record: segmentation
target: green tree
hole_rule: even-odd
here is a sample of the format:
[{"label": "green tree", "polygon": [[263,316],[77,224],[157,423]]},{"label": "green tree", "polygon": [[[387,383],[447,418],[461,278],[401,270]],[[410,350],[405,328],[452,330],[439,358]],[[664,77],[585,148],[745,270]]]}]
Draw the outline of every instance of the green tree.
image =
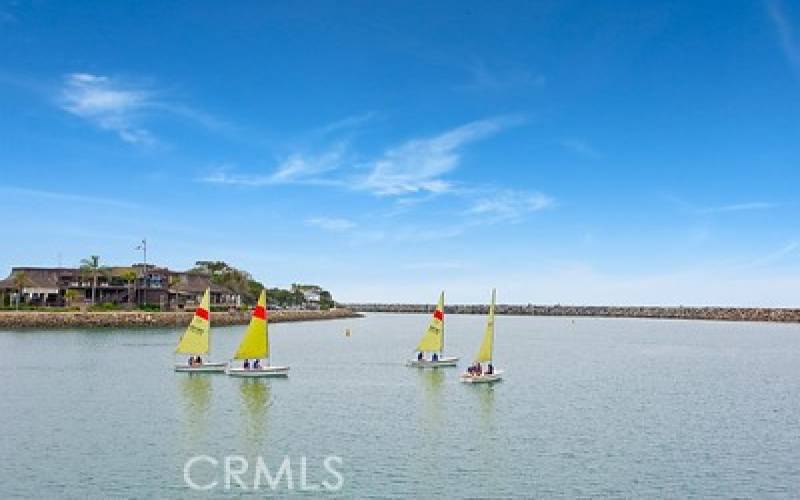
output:
[{"label": "green tree", "polygon": [[16,308],[19,309],[20,302],[22,297],[23,289],[31,283],[27,275],[24,271],[20,271],[14,275],[13,280],[13,284],[17,291],[17,297]]},{"label": "green tree", "polygon": [[320,291],[320,308],[324,310],[328,310],[335,306],[335,303],[330,292],[326,290]]},{"label": "green tree", "polygon": [[96,296],[97,278],[102,269],[99,263],[100,257],[96,255],[91,255],[89,258],[81,260],[81,272],[90,275],[92,278],[92,283],[91,304],[94,305],[95,303]]},{"label": "green tree", "polygon": [[65,299],[68,306],[71,306],[80,296],[81,295],[79,291],[75,289],[68,289],[65,293]]},{"label": "green tree", "polygon": [[130,305],[133,301],[133,285],[137,278],[137,273],[132,269],[128,269],[119,276],[126,282],[128,289],[128,302]]}]

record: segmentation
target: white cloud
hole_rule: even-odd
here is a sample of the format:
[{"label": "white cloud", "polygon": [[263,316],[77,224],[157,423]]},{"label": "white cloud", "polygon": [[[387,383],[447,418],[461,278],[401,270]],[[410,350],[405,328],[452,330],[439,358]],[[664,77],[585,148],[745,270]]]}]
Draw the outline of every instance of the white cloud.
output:
[{"label": "white cloud", "polygon": [[116,132],[120,138],[127,142],[141,144],[149,144],[155,142],[152,134],[147,130],[136,125],[136,114],[153,103],[152,94],[146,90],[123,86],[107,77],[83,73],[74,73],[66,76],[65,86],[62,91],[62,108],[75,115],[90,121],[104,129]]},{"label": "white cloud", "polygon": [[60,107],[67,112],[86,120],[103,129],[114,132],[124,141],[135,144],[151,145],[157,142],[153,134],[141,124],[149,116],[159,114],[185,120],[212,130],[232,129],[230,125],[203,112],[180,103],[168,102],[158,98],[159,93],[150,85],[125,81],[105,76],[86,73],[72,73],[64,76],[64,84],[58,98]]},{"label": "white cloud", "polygon": [[460,158],[460,150],[463,146],[498,132],[503,129],[521,123],[517,117],[498,117],[490,119],[472,122],[461,126],[431,138],[417,139],[411,140],[397,147],[387,150],[382,157],[374,161],[368,175],[356,186],[360,189],[364,189],[379,195],[403,195],[420,192],[442,193],[452,189],[452,183],[442,177],[457,168]]},{"label": "white cloud", "polygon": [[478,199],[476,203],[468,210],[467,214],[486,216],[498,220],[510,221],[519,219],[526,214],[551,208],[555,205],[555,199],[538,192],[526,192],[504,189]]},{"label": "white cloud", "polygon": [[341,218],[317,217],[315,218],[310,218],[305,221],[306,225],[323,229],[328,231],[337,232],[342,232],[350,230],[356,227],[356,223],[350,220]]}]

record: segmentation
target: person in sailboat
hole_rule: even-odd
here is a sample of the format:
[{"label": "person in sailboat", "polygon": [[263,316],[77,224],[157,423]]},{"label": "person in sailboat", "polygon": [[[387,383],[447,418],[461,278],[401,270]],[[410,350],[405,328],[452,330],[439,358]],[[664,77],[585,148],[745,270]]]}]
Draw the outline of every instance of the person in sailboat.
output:
[{"label": "person in sailboat", "polygon": [[422,361],[424,356],[422,351],[421,350],[418,354],[417,359],[418,361]]},{"label": "person in sailboat", "polygon": [[249,359],[245,359],[244,364],[243,362],[243,367],[245,370],[249,370],[250,368],[250,364]]},{"label": "person in sailboat", "polygon": [[490,363],[489,362],[486,373],[488,375],[492,375],[494,372],[494,368],[492,364]]},{"label": "person in sailboat", "polygon": [[253,364],[253,369],[256,370],[261,369],[260,360],[261,359],[256,359]]},{"label": "person in sailboat", "polygon": [[202,358],[198,355],[196,358],[195,363],[198,365],[202,365]]},{"label": "person in sailboat", "polygon": [[187,363],[189,367],[192,367],[194,364],[194,360],[195,360],[194,356],[190,356]]},{"label": "person in sailboat", "polygon": [[437,362],[438,360],[438,354],[436,353],[435,352],[432,356],[432,360],[433,362]]}]

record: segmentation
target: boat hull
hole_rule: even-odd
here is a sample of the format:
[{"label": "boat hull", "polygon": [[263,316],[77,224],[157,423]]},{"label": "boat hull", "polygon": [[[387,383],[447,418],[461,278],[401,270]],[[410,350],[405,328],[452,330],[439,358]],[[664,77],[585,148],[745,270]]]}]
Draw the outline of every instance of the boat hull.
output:
[{"label": "boat hull", "polygon": [[187,364],[175,364],[174,369],[175,372],[195,373],[224,373],[227,367],[227,362],[222,362],[216,363],[210,362],[199,365],[190,366]]},{"label": "boat hull", "polygon": [[426,360],[411,360],[407,362],[407,366],[411,367],[424,368],[456,367],[459,360],[459,357],[442,357],[436,361]]},{"label": "boat hull", "polygon": [[228,368],[226,371],[227,375],[235,377],[246,378],[266,378],[271,377],[275,378],[280,377],[288,377],[289,367],[287,366],[270,366],[257,369],[246,369],[238,367],[232,368]]},{"label": "boat hull", "polygon": [[491,383],[496,382],[502,380],[503,370],[496,370],[494,373],[490,374],[475,375],[465,374],[460,375],[460,381],[466,383],[478,384],[479,383]]}]

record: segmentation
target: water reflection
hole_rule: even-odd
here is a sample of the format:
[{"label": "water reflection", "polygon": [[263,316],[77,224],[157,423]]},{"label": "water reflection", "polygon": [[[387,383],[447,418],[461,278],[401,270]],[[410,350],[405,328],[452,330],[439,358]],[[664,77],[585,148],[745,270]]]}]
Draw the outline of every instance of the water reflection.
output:
[{"label": "water reflection", "polygon": [[417,370],[418,374],[418,391],[420,424],[421,435],[426,439],[432,437],[437,434],[442,422],[443,402],[442,404],[443,390],[443,386],[445,382],[445,374],[443,370],[426,370]]},{"label": "water reflection", "polygon": [[206,374],[189,374],[179,377],[180,392],[183,402],[184,411],[183,426],[185,433],[185,437],[189,443],[196,443],[207,438],[208,431],[209,413],[211,405],[211,378]]},{"label": "water reflection", "polygon": [[242,410],[241,415],[245,418],[242,427],[244,434],[242,438],[247,450],[263,450],[268,429],[268,408],[272,405],[269,381],[256,379],[241,379],[239,387]]},{"label": "water reflection", "polygon": [[481,430],[486,432],[495,430],[496,417],[495,408],[495,389],[494,384],[473,384],[472,389],[477,393],[479,406]]}]

